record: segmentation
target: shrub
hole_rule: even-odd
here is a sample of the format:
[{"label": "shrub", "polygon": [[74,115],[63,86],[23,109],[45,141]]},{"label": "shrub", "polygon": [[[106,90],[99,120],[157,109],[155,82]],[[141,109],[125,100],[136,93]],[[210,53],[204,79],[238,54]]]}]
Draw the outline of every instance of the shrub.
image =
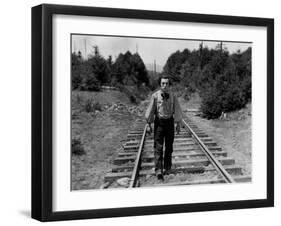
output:
[{"label": "shrub", "polygon": [[189,86],[185,88],[182,94],[183,98],[187,101],[191,100],[190,99],[192,94],[196,92],[196,90],[193,86]]},{"label": "shrub", "polygon": [[72,69],[72,90],[78,89],[79,88],[82,81],[82,78],[78,71],[76,71]]},{"label": "shrub", "polygon": [[201,105],[201,109],[205,117],[210,118],[208,119],[214,118],[218,118],[222,112],[228,112],[243,108],[247,103],[247,99],[244,92],[243,88],[238,80],[236,81],[232,81],[232,83],[229,83],[222,81],[223,75],[218,82],[217,80],[216,84],[202,91],[201,92],[202,101]]},{"label": "shrub", "polygon": [[251,76],[245,76],[245,77],[242,81],[241,87],[244,93],[245,98],[248,103],[252,98],[252,94],[251,90],[252,90],[251,80]]},{"label": "shrub", "polygon": [[99,102],[95,102],[93,98],[88,98],[88,100],[87,98],[84,106],[84,110],[88,113],[96,111],[96,110],[101,111],[102,109],[102,107],[100,103]]},{"label": "shrub", "polygon": [[134,95],[130,95],[130,102],[136,104],[137,102],[136,97]]},{"label": "shrub", "polygon": [[71,148],[72,154],[77,155],[81,155],[85,154],[85,151],[82,144],[80,139],[78,138],[72,138],[72,144]]},{"label": "shrub", "polygon": [[222,97],[222,110],[225,112],[233,111],[234,110],[239,109],[245,106],[247,102],[245,96],[243,92],[243,89],[240,88],[238,84],[231,84],[233,85],[229,86],[226,92]]},{"label": "shrub", "polygon": [[138,104],[140,100],[144,98],[144,94],[142,98],[142,92],[140,88],[141,87],[133,86],[125,86],[120,84],[116,84],[116,88],[117,88],[122,92],[129,98],[130,102],[134,104]]},{"label": "shrub", "polygon": [[203,116],[209,119],[217,118],[221,115],[222,111],[222,108],[221,99],[217,92],[217,90],[213,87],[205,91],[203,95],[202,96],[201,110],[203,114]]},{"label": "shrub", "polygon": [[83,79],[80,85],[80,89],[83,91],[100,91],[101,85],[99,81],[97,79],[94,74],[86,74]]}]

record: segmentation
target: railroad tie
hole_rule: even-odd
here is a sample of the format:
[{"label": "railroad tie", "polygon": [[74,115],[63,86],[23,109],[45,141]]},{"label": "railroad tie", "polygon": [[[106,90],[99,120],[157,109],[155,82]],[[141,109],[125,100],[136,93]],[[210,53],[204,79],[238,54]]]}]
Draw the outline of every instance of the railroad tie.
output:
[{"label": "railroad tie", "polygon": [[[234,159],[228,156],[228,153],[221,148],[213,138],[209,136],[193,122],[188,117],[183,120],[184,129],[181,130],[180,134],[175,135],[172,158],[172,163],[173,167],[171,171],[172,175],[200,175],[200,179],[196,179],[193,181],[182,181],[166,183],[170,185],[184,185],[214,183],[223,183],[246,182],[250,181],[249,176],[243,174],[242,167],[236,165]],[[154,155],[153,144],[154,146],[153,134],[146,134],[146,127],[144,122],[142,123],[138,122],[138,124],[128,133],[126,142],[123,146],[123,149],[118,153],[117,157],[113,160],[114,166],[111,171],[106,174],[103,181],[112,183],[120,178],[126,177],[130,179],[130,187],[141,186],[150,186],[141,178],[145,178],[149,175],[154,175]],[[202,177],[206,175],[208,176],[219,175],[213,178]]]}]

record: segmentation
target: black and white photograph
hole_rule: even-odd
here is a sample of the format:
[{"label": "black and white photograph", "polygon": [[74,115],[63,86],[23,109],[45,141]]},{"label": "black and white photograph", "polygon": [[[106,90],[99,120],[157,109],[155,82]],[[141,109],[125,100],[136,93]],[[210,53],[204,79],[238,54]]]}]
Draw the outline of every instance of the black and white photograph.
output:
[{"label": "black and white photograph", "polygon": [[123,36],[72,33],[70,38],[71,86],[71,191],[101,189],[156,188],[167,186],[204,186],[208,184],[212,186],[221,186],[219,184],[252,183],[252,118],[252,42],[225,40],[182,39],[176,38]]}]

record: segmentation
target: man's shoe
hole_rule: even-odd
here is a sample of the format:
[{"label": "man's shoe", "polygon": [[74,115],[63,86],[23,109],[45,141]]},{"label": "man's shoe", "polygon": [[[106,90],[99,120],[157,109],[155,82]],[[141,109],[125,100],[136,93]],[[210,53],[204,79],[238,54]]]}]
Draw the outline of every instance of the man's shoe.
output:
[{"label": "man's shoe", "polygon": [[160,174],[157,174],[157,178],[158,180],[162,180],[163,182],[164,178],[162,173],[158,173]]},{"label": "man's shoe", "polygon": [[171,169],[164,169],[163,175],[164,174],[165,175],[169,175],[171,173]]}]

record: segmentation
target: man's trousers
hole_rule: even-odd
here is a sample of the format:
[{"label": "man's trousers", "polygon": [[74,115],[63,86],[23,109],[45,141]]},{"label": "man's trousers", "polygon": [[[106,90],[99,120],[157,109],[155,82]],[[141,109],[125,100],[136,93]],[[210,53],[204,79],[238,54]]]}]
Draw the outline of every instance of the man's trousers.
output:
[{"label": "man's trousers", "polygon": [[[157,117],[156,117],[154,121],[154,153],[155,171],[158,175],[158,173],[163,173],[163,165],[164,165],[164,169],[167,170],[171,169],[172,163],[173,142],[174,140],[174,121],[173,117],[168,119],[161,119]],[[164,164],[163,162],[163,146],[165,140],[165,143]]]}]

